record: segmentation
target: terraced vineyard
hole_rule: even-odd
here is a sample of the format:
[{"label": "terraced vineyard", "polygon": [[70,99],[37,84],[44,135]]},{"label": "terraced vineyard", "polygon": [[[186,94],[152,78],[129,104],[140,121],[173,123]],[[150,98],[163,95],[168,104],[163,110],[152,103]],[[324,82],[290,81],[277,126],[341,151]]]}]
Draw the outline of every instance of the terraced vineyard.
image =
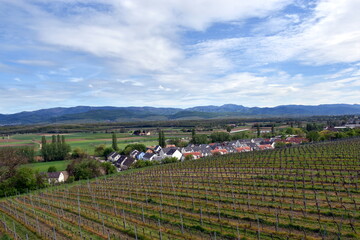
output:
[{"label": "terraced vineyard", "polygon": [[16,239],[199,239],[360,239],[360,138],[334,142],[313,144],[283,149],[222,156],[125,172],[111,177],[84,182],[80,184],[49,189],[36,193],[10,198],[0,201],[0,231]]}]

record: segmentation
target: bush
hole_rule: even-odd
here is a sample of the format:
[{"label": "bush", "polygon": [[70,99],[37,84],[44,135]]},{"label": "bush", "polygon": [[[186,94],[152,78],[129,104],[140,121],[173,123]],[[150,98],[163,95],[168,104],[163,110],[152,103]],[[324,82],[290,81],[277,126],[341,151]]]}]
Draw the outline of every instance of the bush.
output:
[{"label": "bush", "polygon": [[155,163],[155,162],[147,160],[139,160],[135,162],[132,166],[132,168],[141,168],[154,165]]},{"label": "bush", "polygon": [[163,164],[165,164],[177,162],[180,161],[175,157],[167,157],[161,160],[162,165]]},{"label": "bush", "polygon": [[143,144],[139,144],[135,143],[137,144],[129,144],[125,147],[124,152],[123,150],[124,155],[129,155],[133,150],[137,150],[141,152],[145,152],[146,150],[146,146]]},{"label": "bush", "polygon": [[76,147],[71,155],[71,158],[76,159],[80,159],[88,157],[87,156],[87,154],[83,149],[77,148]]},{"label": "bush", "polygon": [[75,180],[88,179],[97,177],[108,174],[115,173],[116,169],[112,164],[108,163],[100,163],[99,161],[92,159],[85,159],[81,160],[75,160],[67,167],[67,171],[68,171],[70,176],[74,176]]},{"label": "bush", "polygon": [[57,172],[57,168],[54,166],[50,166],[47,171],[48,172]]},{"label": "bush", "polygon": [[109,162],[104,162],[100,164],[102,165],[101,166],[105,171],[107,175],[110,174],[116,173],[117,171],[116,167],[112,164]]},{"label": "bush", "polygon": [[210,135],[210,138],[213,143],[214,142],[220,142],[229,141],[230,139],[230,134],[226,132],[215,132]]}]

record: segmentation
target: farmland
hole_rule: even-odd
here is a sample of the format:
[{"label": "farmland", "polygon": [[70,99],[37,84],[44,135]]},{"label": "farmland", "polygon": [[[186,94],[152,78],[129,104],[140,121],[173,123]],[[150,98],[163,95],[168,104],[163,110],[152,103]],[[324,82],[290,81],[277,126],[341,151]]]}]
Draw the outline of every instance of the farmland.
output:
[{"label": "farmland", "polygon": [[71,162],[71,160],[65,160],[63,161],[53,161],[49,162],[33,163],[22,165],[22,167],[27,167],[36,170],[40,172],[47,172],[49,167],[53,166],[54,167],[58,170],[56,171],[65,171],[67,167]]},{"label": "farmland", "polygon": [[[112,140],[112,133],[72,133],[70,134],[65,134],[66,142],[70,145],[72,149],[81,148],[89,154],[93,154],[95,146],[103,144],[107,146],[111,146]],[[51,141],[51,134],[20,134],[16,135],[11,135],[9,138],[11,139],[0,139],[0,146],[33,146],[38,149],[41,141],[41,137],[45,135],[47,140],[47,141]],[[148,136],[136,136],[129,133],[117,133],[119,147],[122,149],[130,143],[142,143],[148,146],[152,146],[156,145],[158,141],[158,137],[156,133],[152,135]],[[169,129],[167,130],[168,137],[185,137],[191,135],[189,134],[180,132],[179,130]]]},{"label": "farmland", "polygon": [[330,142],[304,145],[295,147],[214,157],[123,172],[106,178],[100,178],[71,185],[65,185],[6,199],[0,200],[0,231],[15,239],[180,239],[360,239],[360,233],[360,182],[359,178],[360,162],[360,138]]}]

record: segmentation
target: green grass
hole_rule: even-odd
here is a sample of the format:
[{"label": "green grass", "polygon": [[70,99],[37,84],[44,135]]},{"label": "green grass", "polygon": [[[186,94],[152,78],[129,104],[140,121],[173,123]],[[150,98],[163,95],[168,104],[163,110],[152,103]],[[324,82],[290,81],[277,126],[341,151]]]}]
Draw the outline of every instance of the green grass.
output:
[{"label": "green grass", "polygon": [[51,166],[55,166],[57,170],[58,171],[62,171],[66,170],[67,166],[71,163],[71,160],[66,160],[62,161],[45,162],[35,163],[34,163],[22,165],[22,167],[28,167],[34,169],[32,170],[37,170],[40,172],[47,172],[48,168]]},{"label": "green grass", "polygon": [[[104,144],[108,147],[110,147],[112,143],[112,133],[73,133],[71,134],[66,134],[65,136],[67,143],[71,146],[72,150],[76,148],[80,148],[89,154],[94,154],[94,148],[99,145]],[[157,140],[158,136],[154,133],[150,136],[136,136],[129,133],[116,133],[118,140],[118,144],[119,148],[124,149],[126,145],[133,143],[141,143],[147,146],[154,146],[158,144]],[[40,134],[18,134],[10,136],[11,139],[19,140],[19,142],[15,142],[5,143],[0,142],[0,147],[4,145],[11,144],[33,144],[37,147],[39,146],[32,141],[41,141],[42,135]],[[168,128],[172,131],[165,137],[169,138],[182,137],[186,137],[190,135],[190,133],[184,133],[177,129]],[[50,134],[47,134],[46,137],[47,141],[50,142],[52,138]]]}]

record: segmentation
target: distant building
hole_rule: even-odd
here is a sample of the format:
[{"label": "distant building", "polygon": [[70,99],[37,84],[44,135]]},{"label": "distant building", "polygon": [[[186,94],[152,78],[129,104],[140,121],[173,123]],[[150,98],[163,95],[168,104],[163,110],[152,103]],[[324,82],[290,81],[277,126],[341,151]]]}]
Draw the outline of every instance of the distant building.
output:
[{"label": "distant building", "polygon": [[66,181],[68,179],[69,175],[67,171],[62,171],[58,172],[48,172],[47,174],[48,182],[51,184],[61,183]]}]

